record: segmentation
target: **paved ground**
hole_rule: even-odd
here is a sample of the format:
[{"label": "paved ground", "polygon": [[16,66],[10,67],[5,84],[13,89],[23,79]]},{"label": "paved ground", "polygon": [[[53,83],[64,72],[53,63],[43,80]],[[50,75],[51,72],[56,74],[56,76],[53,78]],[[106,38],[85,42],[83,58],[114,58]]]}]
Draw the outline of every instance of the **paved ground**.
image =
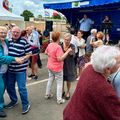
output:
[{"label": "paved ground", "polygon": [[[55,97],[56,89],[56,83],[54,82],[52,90],[53,90],[54,96],[52,99],[48,100],[47,101],[44,97],[46,86],[48,75],[46,66],[47,58],[46,60],[46,55],[42,54],[41,57],[43,65],[43,68],[41,69],[39,69],[39,79],[36,81],[33,80],[27,81],[27,86],[29,95],[29,99],[31,104],[31,109],[29,113],[25,115],[22,115],[21,112],[21,102],[19,98],[19,103],[19,104],[13,108],[11,109],[7,109],[5,110],[7,114],[7,118],[1,119],[0,117],[0,120],[62,120],[63,116],[62,117],[63,110],[66,105],[68,102],[67,100],[66,103],[61,105],[58,105],[56,102],[56,95]],[[75,88],[77,81],[76,81],[72,83],[71,95],[72,94]],[[5,103],[8,103],[9,101],[9,99],[7,93],[5,93]],[[29,72],[30,74],[30,70],[29,68]],[[17,96],[19,97],[19,95]]]}]

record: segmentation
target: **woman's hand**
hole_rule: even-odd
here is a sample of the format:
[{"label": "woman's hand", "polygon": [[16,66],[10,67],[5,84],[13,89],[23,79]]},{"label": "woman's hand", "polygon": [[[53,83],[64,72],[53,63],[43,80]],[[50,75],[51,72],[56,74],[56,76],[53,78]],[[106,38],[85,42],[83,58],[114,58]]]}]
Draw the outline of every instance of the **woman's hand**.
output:
[{"label": "woman's hand", "polygon": [[72,47],[68,48],[67,52],[69,53],[72,52],[72,48],[70,48]]},{"label": "woman's hand", "polygon": [[24,62],[24,58],[20,58],[16,57],[15,60],[18,64],[22,64]]}]

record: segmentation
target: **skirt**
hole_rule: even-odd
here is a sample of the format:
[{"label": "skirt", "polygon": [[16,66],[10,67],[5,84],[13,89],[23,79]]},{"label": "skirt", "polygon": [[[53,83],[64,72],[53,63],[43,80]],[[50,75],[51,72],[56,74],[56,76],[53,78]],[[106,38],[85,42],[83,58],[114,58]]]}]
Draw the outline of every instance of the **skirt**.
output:
[{"label": "skirt", "polygon": [[78,58],[78,66],[79,68],[83,68],[85,65],[85,57],[83,56],[79,57]]}]

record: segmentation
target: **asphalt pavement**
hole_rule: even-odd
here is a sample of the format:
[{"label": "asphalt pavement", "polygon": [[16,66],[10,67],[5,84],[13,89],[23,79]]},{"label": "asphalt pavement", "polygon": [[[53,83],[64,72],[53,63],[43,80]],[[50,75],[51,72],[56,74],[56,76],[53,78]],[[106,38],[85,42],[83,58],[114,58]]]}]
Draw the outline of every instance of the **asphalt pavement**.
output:
[{"label": "asphalt pavement", "polygon": [[[11,109],[5,109],[6,114],[7,112],[7,117],[5,118],[0,118],[0,120],[63,120],[63,111],[65,107],[69,101],[69,100],[62,104],[61,105],[57,104],[56,99],[56,82],[54,81],[52,89],[52,91],[54,95],[55,96],[51,99],[46,100],[44,97],[46,88],[47,81],[48,77],[48,73],[46,65],[47,65],[47,56],[43,53],[42,52],[41,57],[43,65],[42,69],[38,69],[38,80],[27,80],[27,87],[29,96],[29,100],[31,105],[31,109],[30,109],[29,113],[28,113],[24,115],[21,114],[22,110],[21,102],[19,96],[18,92],[17,91],[18,98],[18,102],[20,103],[13,108]],[[77,83],[77,81],[72,82],[71,95],[71,97],[73,93],[76,85]],[[9,98],[6,91],[5,94],[5,102],[6,104],[9,103]],[[30,74],[30,68],[28,71],[28,74]],[[17,88],[15,89],[17,90]]]}]

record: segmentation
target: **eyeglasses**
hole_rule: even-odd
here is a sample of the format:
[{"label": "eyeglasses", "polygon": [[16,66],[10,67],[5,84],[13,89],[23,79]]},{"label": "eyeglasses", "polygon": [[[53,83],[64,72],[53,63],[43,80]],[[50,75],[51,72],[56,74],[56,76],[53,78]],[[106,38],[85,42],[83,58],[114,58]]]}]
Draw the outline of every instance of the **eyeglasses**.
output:
[{"label": "eyeglasses", "polygon": [[4,35],[8,34],[5,32],[0,32],[0,34]]},{"label": "eyeglasses", "polygon": [[12,32],[12,33],[17,34],[19,34],[21,32],[13,31]]}]

